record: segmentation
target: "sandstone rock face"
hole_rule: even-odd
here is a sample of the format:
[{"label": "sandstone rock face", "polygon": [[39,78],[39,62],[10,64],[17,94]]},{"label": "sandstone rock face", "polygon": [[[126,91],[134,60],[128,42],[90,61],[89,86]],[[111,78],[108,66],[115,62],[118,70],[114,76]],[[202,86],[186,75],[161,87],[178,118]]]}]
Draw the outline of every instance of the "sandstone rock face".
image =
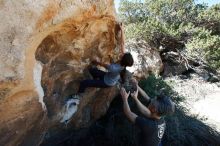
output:
[{"label": "sandstone rock face", "polygon": [[[118,60],[121,52],[119,45],[121,35],[117,28],[117,23],[113,0],[45,0],[38,1],[34,0],[18,1],[14,0],[10,1],[4,0],[0,0],[0,52],[1,50],[0,59],[0,124],[0,145],[39,145],[48,130],[59,131],[66,128],[66,126],[60,122],[64,113],[64,104],[67,96],[77,91],[79,83],[82,79],[88,78],[86,69],[93,58],[98,58],[103,62],[109,63],[110,59]],[[67,127],[72,127],[77,128],[87,127],[106,112],[111,102],[117,93],[116,87],[105,89],[99,89],[89,88],[83,97],[76,102],[75,113]]]},{"label": "sandstone rock face", "polygon": [[[0,122],[0,145],[35,145],[39,144],[44,134],[50,126],[60,124],[60,117],[64,100],[67,95],[75,92],[78,87],[79,80],[86,78],[84,71],[93,57],[99,58],[104,62],[108,62],[110,58],[118,59],[120,53],[118,48],[119,32],[115,29],[116,24],[114,4],[112,0],[103,1],[99,0],[95,1],[89,0],[57,0],[37,1],[33,0],[21,1],[12,0],[14,1],[0,0],[0,16],[1,20],[0,25],[0,71],[1,69],[0,78],[0,113],[1,117]],[[70,125],[77,127],[87,126],[94,120],[105,113],[109,103],[114,96],[115,91],[113,87],[102,91],[97,91],[93,89],[88,89],[91,93],[85,96],[80,103],[77,111]],[[103,99],[101,95],[106,95]],[[101,98],[95,98],[97,96]]]}]

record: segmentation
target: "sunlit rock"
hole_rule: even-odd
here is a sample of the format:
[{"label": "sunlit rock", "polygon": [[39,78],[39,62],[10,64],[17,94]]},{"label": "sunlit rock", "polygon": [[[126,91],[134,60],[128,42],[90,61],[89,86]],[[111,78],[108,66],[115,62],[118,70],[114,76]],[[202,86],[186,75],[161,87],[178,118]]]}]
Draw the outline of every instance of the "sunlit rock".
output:
[{"label": "sunlit rock", "polygon": [[[42,1],[30,0],[22,1],[10,0],[0,0],[0,66],[0,145],[39,145],[44,137],[48,130],[61,131],[67,127],[72,127],[76,128],[88,127],[92,123],[105,114],[112,100],[118,93],[117,87],[102,89],[89,88],[83,96],[76,100],[70,100],[69,106],[65,107],[65,101],[70,94],[76,93],[81,80],[88,78],[87,68],[94,57],[99,59],[103,62],[108,63],[112,60],[117,61],[122,52],[120,48],[121,33],[118,28],[113,0],[64,0],[46,0]],[[68,126],[62,123],[68,119]]]}]

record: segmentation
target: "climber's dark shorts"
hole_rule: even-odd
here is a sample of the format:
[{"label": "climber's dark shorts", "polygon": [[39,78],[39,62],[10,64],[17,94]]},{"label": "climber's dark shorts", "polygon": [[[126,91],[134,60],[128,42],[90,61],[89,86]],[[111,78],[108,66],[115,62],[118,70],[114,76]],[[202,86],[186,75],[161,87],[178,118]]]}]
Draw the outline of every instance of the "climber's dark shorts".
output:
[{"label": "climber's dark shorts", "polygon": [[106,72],[99,70],[96,68],[90,68],[89,71],[91,75],[92,75],[94,79],[83,80],[80,84],[80,86],[78,92],[78,93],[82,93],[86,91],[84,90],[89,87],[107,88],[110,87],[109,85],[105,84],[104,80],[104,76],[106,73]]}]

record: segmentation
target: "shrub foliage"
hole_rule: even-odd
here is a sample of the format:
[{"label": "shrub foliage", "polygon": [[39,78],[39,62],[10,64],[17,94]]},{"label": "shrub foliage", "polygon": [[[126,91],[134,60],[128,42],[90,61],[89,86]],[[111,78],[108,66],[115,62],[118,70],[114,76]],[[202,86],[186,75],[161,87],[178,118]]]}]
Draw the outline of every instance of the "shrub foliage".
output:
[{"label": "shrub foliage", "polygon": [[127,38],[145,39],[148,42],[157,46],[168,47],[160,41],[164,38],[157,36],[162,36],[171,37],[176,39],[184,44],[184,48],[176,48],[179,49],[184,49],[189,56],[200,60],[204,62],[215,69],[220,70],[220,3],[209,7],[205,4],[195,4],[194,0],[132,0],[123,0],[120,2],[119,15],[126,25],[125,33]]}]

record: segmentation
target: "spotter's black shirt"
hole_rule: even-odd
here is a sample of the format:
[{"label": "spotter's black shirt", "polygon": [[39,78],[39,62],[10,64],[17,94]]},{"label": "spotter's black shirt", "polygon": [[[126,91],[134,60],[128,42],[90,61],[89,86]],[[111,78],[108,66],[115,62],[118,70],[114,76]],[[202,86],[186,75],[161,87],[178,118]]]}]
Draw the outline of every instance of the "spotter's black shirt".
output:
[{"label": "spotter's black shirt", "polygon": [[162,118],[158,120],[147,118],[141,117],[137,117],[135,121],[135,125],[139,127],[141,131],[140,136],[140,141],[139,145],[142,146],[158,146],[163,136],[165,129],[166,125],[164,119]]}]

